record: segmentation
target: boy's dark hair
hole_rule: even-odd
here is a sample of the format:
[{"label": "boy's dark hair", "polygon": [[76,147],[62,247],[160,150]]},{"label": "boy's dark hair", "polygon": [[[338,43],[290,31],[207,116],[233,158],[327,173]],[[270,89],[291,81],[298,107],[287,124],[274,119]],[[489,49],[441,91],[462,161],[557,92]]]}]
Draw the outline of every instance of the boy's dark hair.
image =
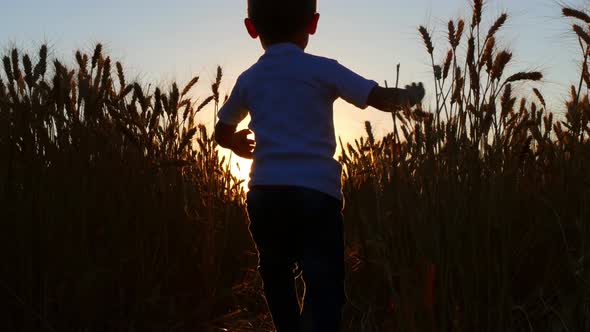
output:
[{"label": "boy's dark hair", "polygon": [[256,28],[262,40],[268,44],[272,44],[291,41],[294,36],[306,28],[316,12],[317,8],[317,0],[248,0],[248,15]]}]

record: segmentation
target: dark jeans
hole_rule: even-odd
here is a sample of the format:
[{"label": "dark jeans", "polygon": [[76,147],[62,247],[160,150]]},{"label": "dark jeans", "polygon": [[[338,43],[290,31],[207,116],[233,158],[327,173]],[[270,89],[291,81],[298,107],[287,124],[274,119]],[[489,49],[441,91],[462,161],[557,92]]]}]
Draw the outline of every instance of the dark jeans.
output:
[{"label": "dark jeans", "polygon": [[[345,302],[344,283],[344,242],[343,235],[342,202],[332,196],[313,190],[297,187],[255,187],[247,194],[247,204],[250,221],[250,230],[257,247],[259,255],[259,271],[263,280],[266,300],[278,332],[341,332],[342,308]],[[301,272],[306,286],[304,308],[300,308],[295,287],[295,277]]]}]

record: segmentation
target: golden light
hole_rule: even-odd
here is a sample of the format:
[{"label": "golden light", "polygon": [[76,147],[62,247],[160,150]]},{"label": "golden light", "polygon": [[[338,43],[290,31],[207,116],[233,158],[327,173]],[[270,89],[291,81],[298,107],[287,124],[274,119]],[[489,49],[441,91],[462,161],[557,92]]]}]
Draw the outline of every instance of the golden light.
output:
[{"label": "golden light", "polygon": [[239,179],[237,180],[244,180],[242,186],[247,193],[248,190],[248,183],[250,179],[250,169],[252,164],[252,160],[243,159],[233,155],[230,167],[231,173]]}]

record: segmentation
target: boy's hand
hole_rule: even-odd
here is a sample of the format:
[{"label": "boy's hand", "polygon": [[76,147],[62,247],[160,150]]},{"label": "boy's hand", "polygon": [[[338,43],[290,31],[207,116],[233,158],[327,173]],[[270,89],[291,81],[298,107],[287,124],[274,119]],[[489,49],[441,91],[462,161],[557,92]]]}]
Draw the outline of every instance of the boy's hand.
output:
[{"label": "boy's hand", "polygon": [[252,132],[248,129],[246,129],[236,132],[237,125],[230,125],[219,122],[216,124],[214,137],[216,142],[223,147],[231,150],[239,156],[248,159],[253,159],[253,153],[255,141],[247,138]]},{"label": "boy's hand", "polygon": [[248,135],[253,134],[249,129],[245,129],[238,132],[234,133],[231,139],[230,145],[230,149],[237,155],[243,158],[248,159],[253,159],[253,153],[255,144],[254,140],[247,138]]},{"label": "boy's hand", "polygon": [[407,93],[410,106],[413,106],[418,104],[421,103],[425,95],[425,90],[423,85],[421,82],[417,84],[413,83],[405,87]]},{"label": "boy's hand", "polygon": [[384,88],[377,86],[373,89],[368,98],[367,104],[380,110],[386,112],[394,112],[406,107],[410,107],[419,104],[425,96],[425,91],[422,83],[417,84],[413,83],[412,85],[408,85],[405,89],[391,88]]}]

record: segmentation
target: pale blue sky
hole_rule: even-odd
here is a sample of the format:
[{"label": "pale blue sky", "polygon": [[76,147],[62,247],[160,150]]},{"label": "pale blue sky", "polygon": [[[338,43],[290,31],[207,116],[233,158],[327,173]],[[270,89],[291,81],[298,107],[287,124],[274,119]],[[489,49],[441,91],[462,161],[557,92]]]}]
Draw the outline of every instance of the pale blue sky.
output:
[{"label": "pale blue sky", "polygon": [[[2,1],[3,14],[0,23],[0,44],[5,50],[14,46],[34,51],[45,40],[52,47],[52,55],[71,60],[76,49],[90,51],[96,42],[103,42],[111,57],[124,62],[128,75],[143,82],[166,83],[176,79],[182,84],[195,75],[201,75],[206,88],[214,76],[216,65],[222,65],[226,74],[222,91],[229,91],[236,77],[259,57],[262,51],[257,41],[250,40],[241,25],[246,11],[246,0],[112,0],[92,1],[56,0],[50,1],[30,0]],[[382,82],[386,79],[393,83],[395,77],[394,68],[399,61],[402,65],[401,83],[424,80],[428,87],[433,87],[428,65],[429,60],[416,31],[418,25],[425,24],[434,30],[440,47],[437,58],[442,59],[447,46],[444,42],[445,25],[449,18],[470,15],[470,9],[467,0],[413,0],[409,2],[393,0],[319,0],[319,11],[322,15],[318,34],[312,38],[308,52],[334,58],[366,77]],[[569,32],[570,22],[560,17],[559,4],[552,0],[488,0],[486,23],[506,9],[512,16],[502,35],[502,44],[513,49],[515,55],[514,70],[542,70],[546,77],[545,83],[541,86],[556,112],[562,110],[561,101],[569,84],[575,80],[579,55],[575,40]],[[379,134],[391,130],[391,119],[389,115],[369,110],[362,113],[339,101],[337,105],[336,119],[337,131],[347,139],[362,134],[365,120],[371,120]],[[212,117],[207,114],[204,121],[210,124]]]}]

